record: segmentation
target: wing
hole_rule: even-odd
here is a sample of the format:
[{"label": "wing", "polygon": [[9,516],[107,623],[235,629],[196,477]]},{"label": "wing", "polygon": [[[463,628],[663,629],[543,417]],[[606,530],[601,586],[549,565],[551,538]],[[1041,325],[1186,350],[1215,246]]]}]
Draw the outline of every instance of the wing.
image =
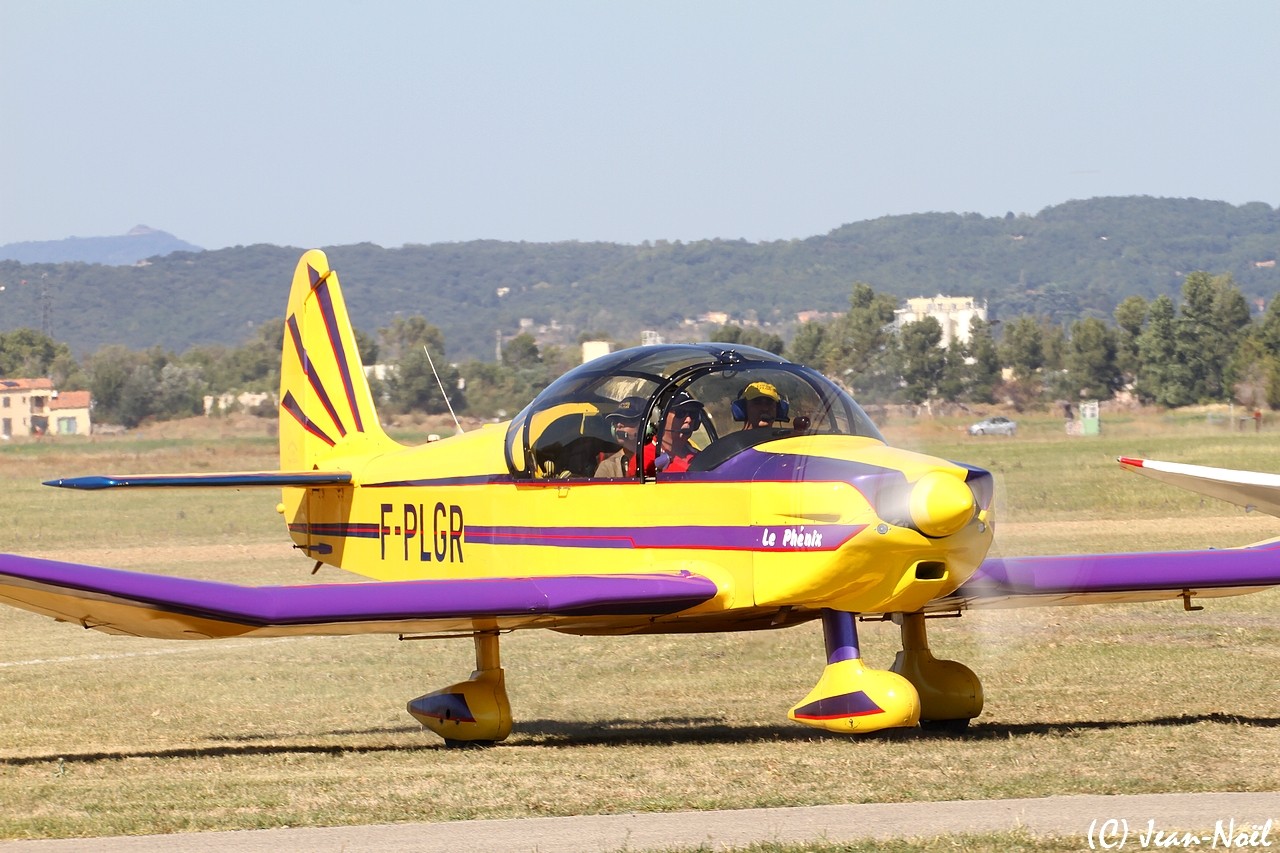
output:
[{"label": "wing", "polygon": [[316,471],[298,472],[273,471],[269,472],[245,472],[137,475],[96,475],[45,481],[43,485],[80,490],[98,490],[112,488],[209,488],[213,487],[234,488],[280,488],[288,486],[300,486],[314,488],[348,485],[353,478],[349,472],[320,472]]},{"label": "wing", "polygon": [[1125,469],[1159,481],[1230,502],[1251,510],[1257,510],[1280,518],[1280,475],[1157,461],[1120,457],[1118,461]]},{"label": "wing", "polygon": [[984,560],[976,573],[950,595],[936,599],[924,609],[928,612],[982,608],[1002,608],[1166,600],[1182,598],[1189,607],[1191,597],[1218,597],[1256,592],[1280,583],[1280,540],[1247,547],[1217,550],[1021,557]]},{"label": "wing", "polygon": [[450,632],[556,626],[570,620],[664,615],[678,612],[713,598],[719,590],[712,580],[689,573],[574,576],[380,582],[294,586],[248,587],[203,580],[146,574],[11,555],[0,555],[0,602],[109,633],[171,639],[192,639],[319,634]]}]

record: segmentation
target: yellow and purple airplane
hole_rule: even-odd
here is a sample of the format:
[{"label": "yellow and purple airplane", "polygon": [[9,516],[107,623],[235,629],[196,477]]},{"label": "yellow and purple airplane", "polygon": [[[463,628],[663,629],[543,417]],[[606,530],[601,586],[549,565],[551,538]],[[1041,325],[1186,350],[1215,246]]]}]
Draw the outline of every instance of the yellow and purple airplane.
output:
[{"label": "yellow and purple airplane", "polygon": [[[783,628],[821,619],[827,663],[814,688],[788,714],[795,721],[843,734],[922,725],[960,729],[981,712],[984,697],[978,677],[965,665],[932,657],[924,620],[976,608],[1183,599],[1253,592],[1280,583],[1280,544],[1229,550],[987,559],[994,523],[992,475],[985,470],[890,447],[848,393],[817,372],[756,348],[725,344],[647,346],[618,351],[575,368],[548,387],[511,421],[415,447],[403,446],[383,432],[359,356],[338,279],[321,251],[308,251],[297,266],[286,314],[280,394],[280,471],[247,473],[83,477],[48,483],[69,488],[263,487],[281,490],[280,512],[296,548],[319,566],[326,563],[371,580],[349,583],[248,587],[0,554],[0,602],[105,632],[176,640],[380,633],[473,638],[477,665],[470,678],[410,701],[408,712],[449,743],[502,741],[513,727],[499,654],[500,633],[540,627],[580,635],[731,631]],[[857,619],[885,615],[901,627],[902,649],[889,671],[867,668],[860,657]],[[1227,471],[1209,493],[1276,512],[1280,483],[1244,483]],[[1125,467],[1182,484],[1203,485],[1207,469],[1170,471],[1163,463],[1123,460]]]}]

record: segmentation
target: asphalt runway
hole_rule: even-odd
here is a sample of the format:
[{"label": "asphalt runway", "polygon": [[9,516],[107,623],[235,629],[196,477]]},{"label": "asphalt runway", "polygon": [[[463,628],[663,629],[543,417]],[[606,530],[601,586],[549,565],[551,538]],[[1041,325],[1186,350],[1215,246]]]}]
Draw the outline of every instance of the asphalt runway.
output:
[{"label": "asphalt runway", "polygon": [[1280,792],[1171,794],[1121,796],[1081,795],[1023,799],[848,805],[666,813],[640,813],[589,816],[200,833],[178,835],[0,842],[3,853],[58,853],[91,849],[105,853],[281,853],[285,851],[344,851],[348,853],[489,853],[496,851],[551,853],[605,853],[688,848],[721,849],[761,842],[791,843],[916,838],[1022,829],[1034,835],[1080,839],[1080,850],[1203,849],[1280,849]]}]

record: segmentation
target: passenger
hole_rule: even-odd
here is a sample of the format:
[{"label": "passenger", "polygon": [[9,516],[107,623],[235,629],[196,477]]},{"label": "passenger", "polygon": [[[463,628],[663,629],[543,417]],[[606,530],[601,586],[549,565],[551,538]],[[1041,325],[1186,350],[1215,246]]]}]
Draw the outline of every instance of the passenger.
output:
[{"label": "passenger", "polygon": [[[680,391],[667,403],[661,429],[653,442],[646,443],[643,450],[643,466],[646,475],[652,475],[659,471],[671,473],[687,471],[698,450],[690,444],[690,439],[701,423],[705,407],[685,391]],[[634,457],[629,464],[628,473],[632,475],[636,474],[636,461]]]},{"label": "passenger", "polygon": [[735,415],[742,411],[743,429],[769,428],[776,422],[786,419],[781,397],[775,386],[766,382],[760,381],[749,384],[742,392],[738,400],[734,402]]},{"label": "passenger", "polygon": [[634,396],[623,399],[615,410],[605,417],[612,435],[619,446],[619,450],[601,461],[595,471],[595,478],[621,478],[627,476],[628,467],[637,447],[640,423],[645,411],[647,401],[645,397]]}]

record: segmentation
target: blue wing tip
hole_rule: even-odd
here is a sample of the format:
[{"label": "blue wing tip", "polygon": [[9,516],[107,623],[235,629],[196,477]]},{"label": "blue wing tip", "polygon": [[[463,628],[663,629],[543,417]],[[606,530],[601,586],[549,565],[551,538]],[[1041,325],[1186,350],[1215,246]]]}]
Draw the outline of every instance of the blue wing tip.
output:
[{"label": "blue wing tip", "polygon": [[44,486],[86,490],[104,489],[117,485],[117,481],[109,477],[99,476],[86,476],[73,478],[61,478],[42,482]]}]

